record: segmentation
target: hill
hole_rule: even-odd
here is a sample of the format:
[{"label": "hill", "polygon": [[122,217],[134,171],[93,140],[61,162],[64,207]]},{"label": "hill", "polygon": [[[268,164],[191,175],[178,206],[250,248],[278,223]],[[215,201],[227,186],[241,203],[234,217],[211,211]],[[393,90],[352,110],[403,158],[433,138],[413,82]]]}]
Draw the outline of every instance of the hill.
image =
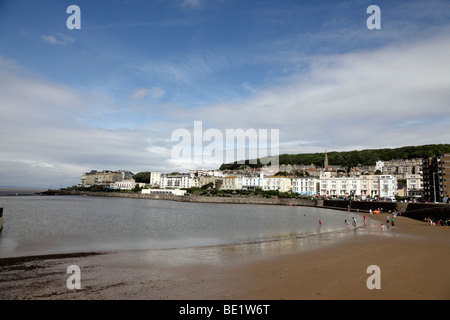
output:
[{"label": "hill", "polygon": [[[329,165],[340,165],[346,167],[355,167],[359,165],[375,165],[376,161],[387,161],[395,159],[403,159],[424,158],[446,153],[450,153],[450,144],[433,144],[435,145],[407,146],[398,148],[370,149],[358,151],[346,151],[342,152],[332,151],[327,153]],[[283,154],[279,156],[279,164],[304,165],[308,165],[312,164],[323,167],[324,161],[325,153],[306,153],[304,154]],[[222,164],[219,170],[234,170],[244,165],[235,163]],[[262,167],[261,162],[257,158],[257,164],[248,164],[248,160],[245,161],[246,165],[255,168]]]}]

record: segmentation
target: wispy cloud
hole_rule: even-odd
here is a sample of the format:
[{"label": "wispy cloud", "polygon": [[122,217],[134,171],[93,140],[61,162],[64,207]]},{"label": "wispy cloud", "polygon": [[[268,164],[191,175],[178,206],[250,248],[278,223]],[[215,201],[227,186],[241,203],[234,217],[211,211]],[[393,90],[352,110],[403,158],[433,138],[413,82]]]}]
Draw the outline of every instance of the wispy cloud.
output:
[{"label": "wispy cloud", "polygon": [[55,34],[45,35],[41,35],[41,39],[44,41],[53,45],[66,45],[75,42],[75,39],[67,35],[60,33],[53,33]]},{"label": "wispy cloud", "polygon": [[142,99],[147,96],[149,96],[153,99],[157,100],[163,97],[165,93],[163,89],[157,87],[153,87],[149,89],[147,88],[138,88],[134,90],[132,94],[132,98],[137,100]]},{"label": "wispy cloud", "polygon": [[204,1],[202,0],[182,0],[180,4],[180,5],[182,8],[199,9],[203,7]]}]

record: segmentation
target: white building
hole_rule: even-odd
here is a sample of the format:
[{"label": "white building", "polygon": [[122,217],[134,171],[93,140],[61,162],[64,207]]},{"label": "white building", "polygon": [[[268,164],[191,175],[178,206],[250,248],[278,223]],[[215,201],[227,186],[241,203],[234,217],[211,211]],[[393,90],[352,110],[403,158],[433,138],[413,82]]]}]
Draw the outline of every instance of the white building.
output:
[{"label": "white building", "polygon": [[160,186],[161,184],[161,172],[150,172],[150,177],[149,184],[151,187]]},{"label": "white building", "polygon": [[319,179],[316,177],[310,176],[306,176],[308,177],[297,177],[292,179],[292,191],[293,193],[297,193],[301,195],[306,195],[310,196],[315,195],[319,193]]},{"label": "white building", "polygon": [[142,192],[142,194],[146,194],[163,195],[169,195],[184,196],[186,192],[186,190],[174,189],[143,189]]},{"label": "white building", "polygon": [[421,175],[419,174],[408,174],[410,175],[406,175],[407,196],[414,197],[421,197],[423,190],[423,179]]},{"label": "white building", "polygon": [[198,176],[198,177],[206,175],[216,177],[222,177],[224,176],[222,171],[220,170],[201,169],[193,169],[189,170],[189,175],[190,173],[191,177]]},{"label": "white building", "polygon": [[348,177],[338,177],[334,176],[329,172],[325,172],[320,175],[320,194],[324,196],[334,197],[357,196],[361,196],[361,189],[360,180],[358,176]]},{"label": "white building", "polygon": [[365,175],[349,177],[338,177],[332,176],[327,172],[320,174],[320,194],[324,196],[335,197],[345,197],[352,196],[365,198],[368,197],[395,197],[397,194],[397,180],[395,176],[391,175]]},{"label": "white building", "polygon": [[119,181],[114,182],[116,183],[111,184],[111,188],[115,190],[130,190],[135,188],[136,184],[135,180],[133,179],[125,179],[127,180]]},{"label": "white building", "polygon": [[382,161],[377,161],[375,167],[375,171],[380,170],[378,171],[383,172],[384,162]]},{"label": "white building", "polygon": [[263,188],[264,190],[269,191],[273,191],[288,192],[292,190],[292,182],[291,178],[286,177],[282,176],[268,176],[270,177],[265,177],[265,182]]},{"label": "white building", "polygon": [[176,189],[177,188],[190,188],[195,186],[194,179],[189,174],[173,175],[162,174],[161,176],[160,183],[160,187],[163,189],[172,188]]},{"label": "white building", "polygon": [[246,190],[254,190],[258,188],[263,189],[264,189],[264,185],[265,181],[264,179],[264,175],[261,174],[260,176],[251,176],[243,177],[242,180],[242,188]]},{"label": "white building", "polygon": [[220,188],[220,189],[227,190],[241,190],[243,187],[243,180],[241,176],[224,176],[222,180],[222,184]]},{"label": "white building", "polygon": [[395,176],[391,175],[380,175],[379,185],[380,189],[380,197],[395,197],[397,194],[397,179]]}]

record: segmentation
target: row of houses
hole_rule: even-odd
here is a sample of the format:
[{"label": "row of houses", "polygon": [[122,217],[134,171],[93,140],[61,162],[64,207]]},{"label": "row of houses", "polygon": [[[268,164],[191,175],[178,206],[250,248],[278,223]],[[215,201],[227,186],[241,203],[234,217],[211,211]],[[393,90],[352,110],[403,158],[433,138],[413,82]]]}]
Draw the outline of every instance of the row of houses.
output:
[{"label": "row of houses", "polygon": [[[333,170],[323,170],[317,175],[297,177],[274,175],[280,168],[262,168],[259,173],[235,171],[231,172],[216,170],[191,170],[185,174],[167,174],[159,172],[151,172],[148,184],[137,184],[142,187],[153,189],[148,193],[175,193],[167,190],[178,190],[206,186],[223,190],[252,190],[259,189],[267,191],[292,192],[302,195],[311,196],[345,197],[352,196],[364,198],[405,196],[410,197],[423,198],[428,201],[435,201],[439,202],[449,198],[450,190],[450,153],[422,159],[422,164],[419,168],[417,158],[408,162],[394,161],[388,162],[388,167],[396,167],[398,173],[403,170],[400,182],[397,174],[362,174],[356,171],[348,176],[337,175]],[[79,185],[86,187],[97,185],[108,187],[112,189],[134,189],[137,183],[132,179],[133,173],[124,170],[114,171],[93,171],[83,174]],[[376,169],[385,172],[386,163],[377,162]],[[412,170],[397,169],[405,165]]]},{"label": "row of houses", "polygon": [[[395,176],[391,175],[364,175],[349,177],[340,177],[334,176],[327,172],[322,173],[319,177],[314,176],[294,177],[289,177],[276,175],[266,176],[262,174],[258,176],[248,176],[230,175],[218,177],[208,175],[194,176],[186,174],[171,175],[153,171],[150,175],[150,187],[165,189],[178,189],[200,187],[210,184],[211,187],[223,190],[251,190],[260,189],[266,191],[293,192],[302,195],[311,196],[322,195],[320,196],[339,197],[354,196],[366,198],[373,197],[395,197],[397,194],[397,180]],[[420,181],[418,176],[413,179],[408,179],[415,188]]]}]

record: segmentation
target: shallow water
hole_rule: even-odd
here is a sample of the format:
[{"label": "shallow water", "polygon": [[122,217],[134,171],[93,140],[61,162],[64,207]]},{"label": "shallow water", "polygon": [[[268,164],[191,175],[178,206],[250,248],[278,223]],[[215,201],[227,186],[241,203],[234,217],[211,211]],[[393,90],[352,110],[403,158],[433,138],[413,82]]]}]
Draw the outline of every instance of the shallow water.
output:
[{"label": "shallow water", "polygon": [[[4,229],[0,236],[0,257],[6,257],[92,251],[150,249],[165,249],[236,244],[246,244],[249,249],[254,250],[257,243],[258,251],[273,248],[285,248],[303,246],[320,241],[330,241],[359,234],[380,233],[377,223],[369,219],[364,225],[361,216],[341,211],[310,207],[190,203],[160,200],[71,196],[29,196],[25,197],[3,197],[0,201],[0,207],[4,208]],[[357,230],[349,232],[345,222],[353,217],[359,221]],[[319,219],[323,223],[319,227]]]}]

